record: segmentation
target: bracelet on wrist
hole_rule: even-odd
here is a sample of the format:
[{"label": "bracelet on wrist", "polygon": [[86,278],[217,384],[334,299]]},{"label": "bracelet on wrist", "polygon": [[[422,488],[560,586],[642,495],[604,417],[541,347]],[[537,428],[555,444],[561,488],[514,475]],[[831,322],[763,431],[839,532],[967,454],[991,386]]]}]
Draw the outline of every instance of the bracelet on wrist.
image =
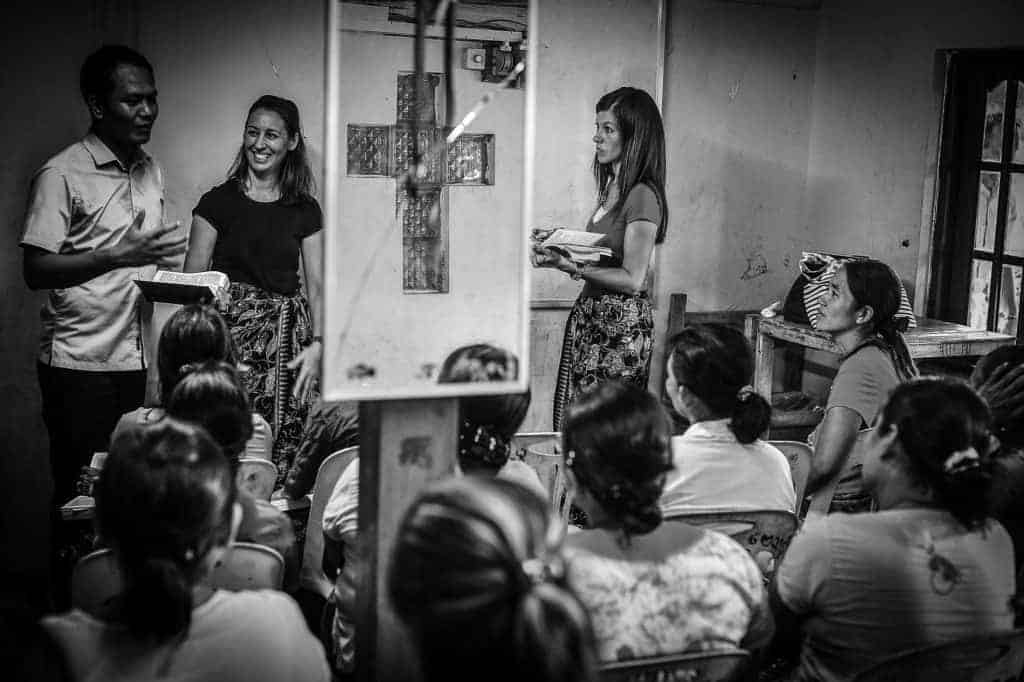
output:
[{"label": "bracelet on wrist", "polygon": [[581,265],[577,264],[574,264],[575,270],[570,276],[572,280],[577,280],[577,281],[582,279],[586,268],[585,264]]}]

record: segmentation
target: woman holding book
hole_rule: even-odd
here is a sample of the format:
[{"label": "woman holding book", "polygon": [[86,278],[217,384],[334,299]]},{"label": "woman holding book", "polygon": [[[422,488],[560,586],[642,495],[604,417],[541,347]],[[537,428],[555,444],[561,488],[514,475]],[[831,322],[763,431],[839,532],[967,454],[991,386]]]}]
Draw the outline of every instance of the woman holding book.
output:
[{"label": "woman holding book", "polygon": [[597,244],[611,249],[611,258],[595,264],[581,263],[539,243],[534,246],[533,265],[558,269],[586,283],[567,321],[554,404],[553,427],[560,430],[563,411],[575,394],[608,379],[618,379],[643,387],[647,385],[653,341],[653,318],[647,294],[655,245],[665,240],[667,213],[664,188],[665,170],[665,149],[663,125],[658,107],[646,91],[624,86],[601,97],[596,106],[595,156],[592,166],[598,189],[598,204],[585,229],[603,235]]},{"label": "woman holding book", "polygon": [[[254,409],[273,424],[275,437],[274,460],[283,473],[289,466],[310,404],[315,395],[321,355],[322,213],[312,194],[314,183],[302,135],[298,110],[293,101],[265,94],[250,107],[244,128],[241,147],[224,183],[207,192],[195,207],[184,271],[218,270],[230,277],[230,302],[223,312],[231,330],[239,361],[248,369],[243,377]],[[301,257],[306,288],[303,293],[298,272]]]}]

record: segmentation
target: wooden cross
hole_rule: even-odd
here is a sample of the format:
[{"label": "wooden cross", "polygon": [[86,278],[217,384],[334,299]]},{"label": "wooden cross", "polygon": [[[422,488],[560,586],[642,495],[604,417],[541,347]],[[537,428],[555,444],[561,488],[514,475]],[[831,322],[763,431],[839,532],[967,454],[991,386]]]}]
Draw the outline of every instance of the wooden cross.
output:
[{"label": "wooden cross", "polygon": [[[417,111],[415,74],[399,73],[397,77],[397,110],[395,124],[348,124],[347,129],[347,175],[400,178],[413,165],[416,146],[423,155],[426,174],[414,199],[396,182],[396,215],[400,216],[403,238],[402,288],[405,293],[448,293],[450,280],[449,263],[447,191],[450,186],[485,186],[494,184],[494,134],[463,134],[454,143],[447,145],[445,154],[427,154],[428,150],[441,148],[437,144],[449,131],[438,124],[436,93],[442,77],[437,73],[425,73],[421,94],[424,98]],[[432,225],[428,218],[435,205],[440,213],[440,220]]]}]

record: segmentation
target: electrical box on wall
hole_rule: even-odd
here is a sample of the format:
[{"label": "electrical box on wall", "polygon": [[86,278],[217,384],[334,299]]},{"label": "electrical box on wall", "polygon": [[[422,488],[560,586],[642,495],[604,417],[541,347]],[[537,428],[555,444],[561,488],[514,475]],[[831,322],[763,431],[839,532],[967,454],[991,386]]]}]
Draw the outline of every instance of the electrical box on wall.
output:
[{"label": "electrical box on wall", "polygon": [[[483,46],[484,56],[483,72],[480,78],[486,82],[501,82],[515,68],[516,64],[524,58],[524,44],[520,42],[485,42]],[[523,87],[524,81],[524,74],[522,74],[509,84],[509,87]]]}]

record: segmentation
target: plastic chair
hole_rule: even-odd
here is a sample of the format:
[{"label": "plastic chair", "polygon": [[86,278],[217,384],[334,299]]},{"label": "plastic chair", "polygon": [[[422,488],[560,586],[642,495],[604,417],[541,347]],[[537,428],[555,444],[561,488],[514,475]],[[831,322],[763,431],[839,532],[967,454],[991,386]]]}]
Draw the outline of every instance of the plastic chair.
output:
[{"label": "plastic chair", "polygon": [[768,443],[780,450],[786,457],[789,463],[797,501],[797,510],[801,507],[811,466],[811,459],[813,452],[810,446],[803,442],[784,440],[772,440]]},{"label": "plastic chair", "polygon": [[766,578],[771,578],[790,543],[798,525],[796,515],[792,512],[776,510],[754,510],[746,511],[739,510],[688,514],[674,514],[667,516],[665,520],[675,520],[698,526],[714,525],[715,529],[728,535],[741,544],[753,558]]},{"label": "plastic chair", "polygon": [[71,605],[99,619],[105,619],[112,615],[114,600],[124,591],[124,581],[120,568],[111,549],[100,549],[83,556],[74,566],[71,578]]},{"label": "plastic chair", "polygon": [[236,484],[239,489],[245,490],[257,499],[270,500],[277,480],[278,472],[276,466],[270,461],[264,459],[252,457],[240,457],[236,476]]},{"label": "plastic chair", "polygon": [[324,599],[328,598],[334,586],[332,581],[323,571],[323,560],[325,541],[322,527],[324,511],[339,477],[348,465],[358,456],[359,450],[358,445],[334,452],[323,460],[318,470],[314,485],[306,529],[306,534],[299,579],[300,586],[318,595]]},{"label": "plastic chair", "polygon": [[572,500],[565,483],[563,467],[563,460],[560,450],[561,435],[558,431],[515,434],[512,439],[513,456],[520,458],[536,472],[542,485],[546,489],[553,508],[559,514],[563,521],[567,522]]},{"label": "plastic chair", "polygon": [[281,590],[284,572],[284,559],[276,550],[262,545],[246,542],[234,542],[211,572],[208,582],[214,588],[232,591],[239,591],[251,589],[268,589]]},{"label": "plastic chair", "polygon": [[659,682],[663,680],[694,682],[727,682],[738,679],[747,665],[749,653],[741,648],[654,657],[605,664],[600,667],[599,677],[602,682]]},{"label": "plastic chair", "polygon": [[853,682],[883,682],[893,680],[905,682],[1011,682],[1019,679],[1024,668],[1024,629],[1010,632],[970,638],[954,642],[905,651],[888,658],[857,675]]}]

